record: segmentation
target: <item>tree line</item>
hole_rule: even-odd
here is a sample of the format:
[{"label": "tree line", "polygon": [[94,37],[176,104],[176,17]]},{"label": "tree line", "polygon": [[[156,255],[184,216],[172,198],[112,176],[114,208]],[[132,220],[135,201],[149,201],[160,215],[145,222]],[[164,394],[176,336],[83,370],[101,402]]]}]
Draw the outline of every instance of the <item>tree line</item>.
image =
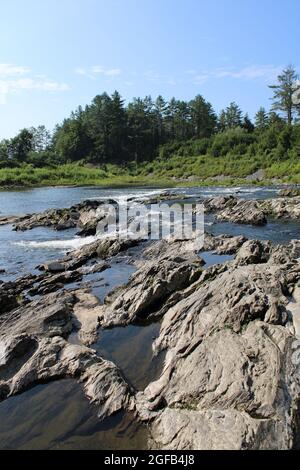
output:
[{"label": "tree line", "polygon": [[232,152],[238,154],[273,151],[278,159],[300,156],[300,134],[298,121],[300,114],[299,98],[300,90],[297,73],[292,66],[288,66],[277,78],[277,83],[269,86],[273,93],[271,112],[267,112],[264,108],[259,108],[253,123],[234,101],[217,115],[212,106],[203,96],[198,95],[191,101],[172,99],[168,102],[160,95],[154,101],[149,95],[143,99],[135,97],[127,106],[117,90],[110,96],[106,93],[96,96],[90,105],[78,108],[51,133],[43,126],[21,130],[14,138],[0,141],[0,167],[11,167],[29,163],[35,166],[55,165],[70,162],[83,162],[101,165],[108,163],[125,164],[131,162],[151,161],[157,157],[167,158],[187,141],[186,149],[195,148],[200,156],[209,152],[216,157]]}]

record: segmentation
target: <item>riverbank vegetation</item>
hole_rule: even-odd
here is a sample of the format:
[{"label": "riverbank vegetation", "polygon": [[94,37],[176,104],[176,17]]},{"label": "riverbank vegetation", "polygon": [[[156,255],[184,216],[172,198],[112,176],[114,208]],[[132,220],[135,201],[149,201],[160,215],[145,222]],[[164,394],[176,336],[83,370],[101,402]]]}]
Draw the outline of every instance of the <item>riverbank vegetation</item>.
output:
[{"label": "riverbank vegetation", "polygon": [[126,106],[118,92],[109,97],[106,93],[95,97],[91,104],[84,109],[80,107],[51,133],[43,126],[22,130],[15,138],[0,142],[0,187],[72,184],[174,184],[208,184],[215,181],[226,185],[240,180],[248,183],[275,180],[296,183],[300,182],[300,160],[299,87],[295,70],[290,65],[279,76],[276,84],[271,86],[273,93],[273,106],[269,113],[263,108],[259,109],[253,121],[233,102],[217,116],[211,104],[199,95],[189,102],[172,99],[167,103],[160,95],[154,102],[150,96],[144,99],[136,98]]}]

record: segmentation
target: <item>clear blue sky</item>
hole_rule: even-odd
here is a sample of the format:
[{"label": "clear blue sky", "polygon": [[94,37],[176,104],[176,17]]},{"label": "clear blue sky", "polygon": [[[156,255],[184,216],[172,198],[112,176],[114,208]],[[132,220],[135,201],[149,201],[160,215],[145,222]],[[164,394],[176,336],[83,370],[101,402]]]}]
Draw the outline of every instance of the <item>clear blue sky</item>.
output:
[{"label": "clear blue sky", "polygon": [[218,111],[234,100],[252,116],[260,105],[269,106],[270,91],[267,86],[284,66],[292,62],[299,71],[300,17],[300,0],[25,0],[1,0],[0,21],[0,138],[10,137],[23,127],[44,124],[51,129],[80,104],[85,106],[96,94],[118,90],[126,100],[139,96],[162,94],[166,98],[175,97],[183,99],[190,99],[199,93],[209,100]]}]

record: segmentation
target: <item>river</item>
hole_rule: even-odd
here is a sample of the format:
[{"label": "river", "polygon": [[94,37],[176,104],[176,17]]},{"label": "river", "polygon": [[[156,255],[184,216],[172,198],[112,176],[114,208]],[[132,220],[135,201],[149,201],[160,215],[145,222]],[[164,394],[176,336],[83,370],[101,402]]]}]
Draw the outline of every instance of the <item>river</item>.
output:
[{"label": "river", "polygon": [[[70,379],[57,382],[40,385],[20,395],[0,403],[0,449],[144,449],[147,444],[147,429],[135,422],[130,414],[120,413],[100,423],[97,417],[97,409],[88,402],[84,395],[80,385]],[[13,232],[11,226],[2,226],[0,230],[0,269],[5,271],[0,277],[1,281],[9,281],[29,272],[36,272],[37,265],[52,259],[57,259],[67,252],[82,244],[82,239],[76,236],[76,230],[58,232],[44,227],[25,232]],[[106,331],[100,334],[97,344],[92,347],[102,356],[113,361],[119,366],[130,383],[137,389],[142,390],[151,381],[158,377],[163,363],[163,356],[152,360],[151,346],[154,338],[158,336],[160,325],[156,323],[143,327],[133,326]],[[86,199],[116,198],[120,201],[130,198],[147,198],[161,192],[161,189],[154,188],[107,189],[92,187],[80,188],[45,188],[15,191],[0,191],[0,216],[40,212],[50,208],[68,207]],[[235,235],[242,234],[250,238],[286,243],[292,239],[299,238],[300,222],[289,222],[271,221],[266,227],[256,227],[222,223],[213,224],[210,215],[205,220],[207,231],[216,234],[226,233]],[[233,188],[211,187],[207,188],[177,188],[172,191],[189,197],[193,200],[225,194],[232,194],[249,199],[276,197],[280,188],[237,187]],[[110,269],[89,279],[92,283],[94,293],[103,301],[104,296],[115,286],[125,283],[135,269],[128,261],[127,257],[123,255],[113,262]],[[225,261],[230,258],[217,256],[211,253],[204,253],[205,261],[209,264]],[[69,340],[77,342],[76,335],[72,335]],[[69,288],[77,287],[75,283]]]}]

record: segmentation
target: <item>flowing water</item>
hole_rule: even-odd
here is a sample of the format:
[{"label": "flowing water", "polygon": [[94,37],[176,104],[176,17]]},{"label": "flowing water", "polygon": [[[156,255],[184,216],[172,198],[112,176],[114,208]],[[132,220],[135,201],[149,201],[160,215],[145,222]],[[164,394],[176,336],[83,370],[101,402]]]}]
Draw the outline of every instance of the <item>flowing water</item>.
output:
[{"label": "flowing water", "polygon": [[[0,403],[0,449],[141,449],[147,446],[147,429],[137,424],[129,414],[120,413],[100,423],[97,417],[97,410],[84,396],[81,386],[69,379],[38,386],[20,395]],[[68,251],[93,240],[93,237],[84,240],[76,236],[76,230],[58,232],[44,227],[25,232],[13,232],[10,226],[2,226],[0,230],[0,270],[6,270],[0,276],[0,280],[5,281],[14,279],[26,273],[36,271],[36,266],[52,259],[58,259]],[[146,326],[132,326],[100,332],[99,340],[93,347],[102,356],[114,362],[120,367],[128,381],[138,390],[143,390],[147,384],[159,377],[164,357],[152,358],[152,342],[159,335],[160,323],[156,323]],[[162,189],[152,188],[109,189],[84,187],[82,188],[45,188],[29,190],[0,192],[0,216],[40,212],[50,208],[68,207],[87,199],[117,198],[121,203],[127,198],[145,199],[160,193]],[[290,222],[272,221],[265,227],[255,227],[224,223],[213,224],[213,216],[208,216],[205,221],[207,231],[216,234],[226,233],[264,240],[269,239],[275,242],[286,243],[292,239],[299,238],[300,222]],[[114,287],[126,282],[135,269],[128,261],[127,256],[119,256],[111,265],[109,269],[100,274],[85,276],[84,281],[90,284],[94,293],[102,301],[107,293]],[[280,188],[192,188],[172,189],[174,193],[189,196],[192,200],[226,194],[233,194],[246,199],[276,197]],[[200,254],[209,265],[231,260],[231,256],[220,256],[208,252]],[[77,334],[73,334],[68,340],[77,342]],[[67,287],[78,287],[77,283]]]}]

